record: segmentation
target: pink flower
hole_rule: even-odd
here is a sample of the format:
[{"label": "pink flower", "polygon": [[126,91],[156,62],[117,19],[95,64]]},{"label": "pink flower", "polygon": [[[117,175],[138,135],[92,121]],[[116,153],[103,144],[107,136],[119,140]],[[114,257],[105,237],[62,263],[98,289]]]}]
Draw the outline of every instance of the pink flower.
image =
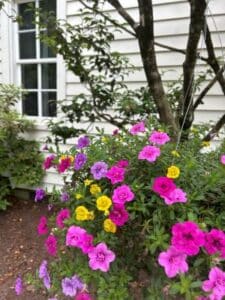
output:
[{"label": "pink flower", "polygon": [[129,202],[133,200],[134,198],[134,194],[129,186],[124,184],[125,185],[120,186],[115,189],[114,188],[112,199],[114,203],[122,204],[122,205],[126,203],[124,202]]},{"label": "pink flower", "polygon": [[125,172],[124,168],[120,168],[116,166],[113,166],[107,171],[106,176],[109,180],[110,178],[111,183],[113,184],[117,183],[125,181],[124,180]]},{"label": "pink flower", "polygon": [[163,145],[169,141],[170,141],[170,138],[167,133],[158,131],[153,131],[149,138],[149,141],[152,143],[159,145]]},{"label": "pink flower", "polygon": [[47,220],[48,219],[44,216],[40,217],[39,223],[37,229],[39,235],[44,235],[48,233]]},{"label": "pink flower", "polygon": [[57,252],[57,238],[52,234],[50,234],[46,240],[45,242],[45,246],[48,253],[52,256],[56,256]]},{"label": "pink flower", "polygon": [[90,294],[86,292],[80,292],[75,296],[75,300],[92,300],[92,298]]},{"label": "pink flower", "polygon": [[94,237],[90,234],[86,233],[82,236],[82,240],[80,244],[80,247],[83,253],[86,254],[93,250],[94,246],[93,245],[93,241]]},{"label": "pink flower", "polygon": [[217,298],[214,297],[214,299],[222,299],[225,294],[225,272],[224,272],[220,269],[217,267],[213,267],[210,271],[209,276],[209,280],[207,280],[203,282],[202,287],[203,291],[208,292],[212,292],[212,296],[216,296]]},{"label": "pink flower", "polygon": [[204,234],[199,228],[197,224],[191,221],[185,221],[187,222],[179,223],[173,225],[172,230],[172,245],[179,251],[184,253],[188,255],[194,255],[198,254],[199,251],[201,246],[204,246],[205,241],[205,237]]},{"label": "pink flower", "polygon": [[222,156],[221,154],[220,161],[224,166],[225,164],[225,154],[223,154]]},{"label": "pink flower", "polygon": [[188,265],[186,261],[187,255],[178,251],[176,248],[172,247],[171,247],[165,252],[161,252],[158,259],[159,264],[164,267],[166,275],[170,278],[174,277],[178,274],[180,273],[184,273],[188,271]]},{"label": "pink flower", "polygon": [[71,163],[71,159],[70,157],[66,157],[62,159],[61,159],[57,167],[58,167],[58,171],[59,173],[63,173],[70,167]]},{"label": "pink flower", "polygon": [[128,213],[124,207],[124,206],[119,204],[115,204],[113,207],[113,209],[110,213],[109,215],[109,219],[110,219],[118,226],[122,226],[127,222],[129,218],[129,214]]},{"label": "pink flower", "polygon": [[152,189],[154,192],[158,194],[162,197],[167,197],[176,187],[172,179],[165,177],[158,177],[154,179]]},{"label": "pink flower", "polygon": [[50,154],[52,155],[46,157],[43,164],[43,169],[47,170],[48,169],[51,167],[52,167],[54,159],[55,159],[55,155],[54,154]]},{"label": "pink flower", "polygon": [[204,246],[208,254],[212,255],[218,253],[220,254],[222,258],[225,258],[225,233],[221,230],[216,229],[212,229],[211,231],[205,234],[205,244]]},{"label": "pink flower", "polygon": [[145,132],[145,125],[143,121],[140,122],[135,124],[131,127],[129,131],[132,135],[136,135],[140,132]]},{"label": "pink flower", "polygon": [[70,226],[67,232],[66,239],[66,245],[69,246],[76,247],[80,248],[83,242],[83,238],[86,233],[86,230],[78,226],[77,226],[71,225],[73,226]]},{"label": "pink flower", "polygon": [[117,162],[116,165],[116,166],[120,168],[124,168],[128,167],[129,163],[129,161],[127,160],[121,160]]},{"label": "pink flower", "polygon": [[149,145],[145,146],[139,153],[138,158],[140,160],[146,160],[150,162],[155,162],[158,156],[159,158],[160,154],[160,149],[154,146],[150,146]]},{"label": "pink flower", "polygon": [[110,269],[109,268],[110,263],[114,261],[116,256],[115,256],[114,252],[108,249],[106,244],[104,243],[99,243],[92,251],[88,253],[89,259],[89,265],[91,269],[96,270],[98,269],[104,272],[106,272]]},{"label": "pink flower", "polygon": [[70,213],[69,209],[65,208],[66,209],[62,209],[58,214],[56,218],[56,223],[59,228],[61,228],[61,229],[65,227],[64,222],[65,220],[70,218]]},{"label": "pink flower", "polygon": [[186,194],[183,190],[179,188],[176,188],[170,192],[167,196],[163,196],[163,198],[165,202],[167,205],[171,205],[175,203],[183,203],[187,202],[187,199]]}]

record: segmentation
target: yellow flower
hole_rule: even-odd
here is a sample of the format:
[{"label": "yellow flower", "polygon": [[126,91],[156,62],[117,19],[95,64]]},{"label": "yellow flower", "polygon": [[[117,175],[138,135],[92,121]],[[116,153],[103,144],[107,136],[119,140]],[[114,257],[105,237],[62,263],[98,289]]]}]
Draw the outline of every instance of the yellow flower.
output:
[{"label": "yellow flower", "polygon": [[73,163],[74,159],[75,158],[71,155],[61,155],[60,159],[58,160],[60,161],[64,160],[68,158],[69,158],[71,165]]},{"label": "yellow flower", "polygon": [[168,178],[172,178],[174,179],[179,177],[180,173],[180,169],[178,167],[174,166],[170,166],[167,170],[167,176]]},{"label": "yellow flower", "polygon": [[115,233],[117,229],[117,227],[115,223],[110,219],[105,219],[104,223],[103,224],[104,230],[107,232]]},{"label": "yellow flower", "polygon": [[93,180],[86,179],[85,181],[84,179],[84,184],[85,186],[89,186],[93,181]]},{"label": "yellow flower", "polygon": [[209,147],[210,145],[210,141],[203,141],[202,143],[202,147]]},{"label": "yellow flower", "polygon": [[109,139],[107,137],[103,136],[101,139],[101,140],[103,143],[107,143]]},{"label": "yellow flower", "polygon": [[83,195],[79,193],[77,193],[76,192],[75,197],[78,201],[79,199],[83,198]]},{"label": "yellow flower", "polygon": [[180,155],[176,150],[172,150],[174,151],[171,151],[171,154],[176,157],[180,157]]},{"label": "yellow flower", "polygon": [[96,201],[97,206],[98,210],[103,211],[107,211],[110,207],[112,204],[112,202],[110,198],[104,195],[99,197],[98,197]]},{"label": "yellow flower", "polygon": [[79,206],[75,209],[76,219],[76,220],[80,221],[84,221],[89,219],[89,213],[90,213],[86,207],[84,206]]},{"label": "yellow flower", "polygon": [[93,195],[95,195],[101,192],[101,188],[96,184],[91,184],[90,189],[90,193]]},{"label": "yellow flower", "polygon": [[196,133],[200,132],[199,131],[196,127],[192,127],[191,130],[191,132]]},{"label": "yellow flower", "polygon": [[88,216],[88,220],[94,220],[95,216],[93,211],[89,211]]}]

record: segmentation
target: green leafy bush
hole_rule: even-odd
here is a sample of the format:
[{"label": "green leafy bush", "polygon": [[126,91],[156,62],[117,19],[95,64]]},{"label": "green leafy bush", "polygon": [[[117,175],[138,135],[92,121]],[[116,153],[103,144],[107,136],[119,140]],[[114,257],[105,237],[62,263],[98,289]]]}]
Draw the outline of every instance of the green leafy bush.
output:
[{"label": "green leafy bush", "polygon": [[22,134],[33,128],[33,123],[25,118],[19,115],[15,109],[15,105],[16,105],[21,96],[21,90],[13,85],[0,85],[0,209],[5,209],[7,205],[7,197],[10,193],[12,189],[19,185],[33,186],[38,184],[43,176],[43,172],[41,167],[43,158],[39,151],[39,146],[37,142],[33,141],[26,141]]},{"label": "green leafy bush", "polygon": [[[85,136],[79,139],[77,145],[65,153],[55,153],[45,159],[44,165],[46,169],[53,167],[64,177],[65,185],[62,191],[54,191],[51,201],[53,205],[62,209],[48,221],[43,215],[38,226],[38,234],[49,234],[45,242],[46,249],[55,259],[45,271],[48,277],[43,277],[40,268],[38,276],[43,280],[51,296],[57,294],[60,298],[69,295],[63,283],[77,275],[86,284],[82,288],[89,291],[93,299],[115,299],[119,300],[132,299],[199,299],[200,295],[215,295],[220,288],[221,297],[225,295],[225,286],[215,281],[207,294],[204,285],[209,273],[219,269],[224,279],[225,274],[222,270],[225,252],[225,203],[224,199],[225,191],[224,179],[225,169],[225,155],[220,162],[225,145],[214,151],[202,151],[205,149],[200,138],[202,134],[195,127],[191,133],[192,139],[180,144],[179,149],[160,128],[153,130],[152,126],[140,123],[128,132],[116,132],[110,137],[101,132],[97,137],[89,138]],[[42,200],[44,194],[37,190],[36,200]],[[47,286],[45,278],[51,281]]]}]

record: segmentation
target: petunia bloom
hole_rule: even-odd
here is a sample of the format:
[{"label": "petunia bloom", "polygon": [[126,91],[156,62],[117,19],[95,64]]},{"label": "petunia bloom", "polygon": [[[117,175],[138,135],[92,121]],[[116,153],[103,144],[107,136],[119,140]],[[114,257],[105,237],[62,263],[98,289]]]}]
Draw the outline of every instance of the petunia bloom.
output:
[{"label": "petunia bloom", "polygon": [[211,231],[205,234],[205,243],[204,247],[206,250],[208,254],[212,255],[218,253],[219,253],[222,258],[225,258],[225,233],[221,230],[216,229],[212,229]]},{"label": "petunia bloom", "polygon": [[187,255],[179,251],[174,247],[170,247],[166,252],[161,252],[158,259],[159,264],[164,267],[166,275],[170,278],[175,277],[176,275],[180,273],[184,273],[188,271],[188,265],[186,261]]},{"label": "petunia bloom", "polygon": [[77,292],[83,288],[83,283],[79,278],[79,277],[75,275],[71,278],[67,278],[69,277],[64,278],[61,283],[62,289],[62,291],[65,296],[68,296],[72,297],[76,296]]},{"label": "petunia bloom", "polygon": [[119,160],[116,164],[117,167],[121,168],[125,168],[129,166],[129,161],[127,160]]},{"label": "petunia bloom", "polygon": [[220,161],[224,166],[225,164],[225,154],[223,154],[222,156],[221,154]]},{"label": "petunia bloom", "polygon": [[133,200],[134,198],[134,194],[129,186],[124,184],[120,186],[115,189],[114,188],[112,199],[114,203],[123,204],[125,204],[125,202],[129,202]]},{"label": "petunia bloom", "polygon": [[68,202],[70,198],[70,195],[66,192],[62,192],[62,195],[61,193],[60,198],[61,202]]},{"label": "petunia bloom", "polygon": [[57,238],[52,234],[50,234],[46,240],[45,242],[45,246],[48,253],[52,256],[56,256],[57,252]]},{"label": "petunia bloom", "polygon": [[89,146],[90,144],[90,138],[89,140],[88,136],[82,136],[84,137],[80,137],[78,140],[78,142],[76,146],[78,149],[81,149]]},{"label": "petunia bloom", "polygon": [[140,122],[135,124],[131,127],[129,131],[132,135],[136,135],[141,132],[145,132],[145,125],[143,121]]},{"label": "petunia bloom", "polygon": [[125,170],[124,168],[120,168],[116,166],[113,166],[107,171],[106,176],[111,182],[113,184],[120,183],[118,182],[123,182],[124,180],[125,174]]},{"label": "petunia bloom", "polygon": [[159,131],[153,131],[149,138],[149,141],[152,143],[159,145],[163,145],[169,141],[170,141],[170,138],[167,133]]},{"label": "petunia bloom", "polygon": [[14,287],[16,295],[18,296],[22,294],[23,290],[23,284],[22,280],[20,276],[18,276],[15,283],[15,287]]},{"label": "petunia bloom", "polygon": [[92,298],[90,294],[86,292],[80,292],[76,295],[75,300],[92,300]]},{"label": "petunia bloom", "polygon": [[183,203],[187,202],[187,198],[186,194],[183,190],[179,188],[177,188],[173,189],[167,196],[164,196],[162,197],[167,205],[171,205],[175,203]]},{"label": "petunia bloom", "polygon": [[84,235],[86,234],[86,230],[78,226],[77,226],[71,225],[73,226],[70,226],[67,232],[66,237],[66,245],[69,246],[76,247],[80,248],[82,244]]},{"label": "petunia bloom", "polygon": [[59,228],[61,228],[61,229],[65,227],[64,222],[65,220],[70,218],[70,213],[69,209],[65,208],[66,209],[62,209],[58,214],[56,218],[56,223]]},{"label": "petunia bloom", "polygon": [[150,146],[148,145],[146,146],[139,152],[138,157],[139,160],[146,160],[150,162],[155,162],[156,160],[160,155],[160,149],[154,146]]},{"label": "petunia bloom", "polygon": [[50,154],[52,155],[47,156],[44,161],[43,165],[43,169],[46,170],[52,167],[53,166],[53,162],[56,157],[54,154]]},{"label": "petunia bloom", "polygon": [[101,161],[97,161],[99,162],[94,163],[92,167],[91,168],[91,174],[93,175],[94,179],[98,180],[102,178],[106,177],[107,169],[108,171],[108,166],[105,162]]},{"label": "petunia bloom", "polygon": [[48,289],[50,289],[51,285],[50,277],[49,273],[47,269],[47,261],[45,260],[43,260],[39,268],[39,278],[43,280],[44,286]]},{"label": "petunia bloom", "polygon": [[122,226],[127,222],[129,218],[129,214],[128,213],[124,207],[123,205],[118,204],[114,204],[113,208],[109,215],[109,220],[110,218],[113,222],[115,224],[120,227],[121,226]]},{"label": "petunia bloom", "polygon": [[86,164],[87,160],[87,156],[83,153],[78,153],[75,158],[74,167],[74,169],[78,171],[79,170]]},{"label": "petunia bloom", "polygon": [[39,235],[44,235],[48,233],[47,220],[48,219],[44,216],[40,217],[39,223],[37,229]]},{"label": "petunia bloom", "polygon": [[162,198],[164,196],[167,197],[176,187],[172,179],[165,177],[158,177],[154,179],[152,189],[155,193],[159,194]]},{"label": "petunia bloom", "polygon": [[108,249],[106,244],[104,243],[99,243],[92,251],[88,253],[89,259],[89,265],[91,269],[96,270],[98,269],[104,272],[106,272],[109,270],[110,264],[110,263],[114,261],[116,256],[115,256],[114,252]]},{"label": "petunia bloom", "polygon": [[207,292],[211,292],[212,294],[213,295],[217,297],[217,299],[221,299],[222,300],[225,295],[225,272],[223,272],[220,268],[216,267],[214,267],[210,270],[209,275],[209,279],[203,282],[202,287],[203,291]]},{"label": "petunia bloom", "polygon": [[62,158],[61,158],[57,167],[58,168],[58,172],[61,173],[63,173],[70,167],[72,160],[70,156],[66,156]]},{"label": "petunia bloom", "polygon": [[178,250],[188,255],[197,255],[199,252],[201,246],[204,246],[205,242],[205,237],[204,233],[200,230],[197,224],[191,221],[185,221],[187,222],[179,223],[173,225],[172,230],[172,245]]},{"label": "petunia bloom", "polygon": [[37,188],[35,192],[35,202],[37,202],[43,200],[43,199],[45,196],[45,191],[41,188]]}]

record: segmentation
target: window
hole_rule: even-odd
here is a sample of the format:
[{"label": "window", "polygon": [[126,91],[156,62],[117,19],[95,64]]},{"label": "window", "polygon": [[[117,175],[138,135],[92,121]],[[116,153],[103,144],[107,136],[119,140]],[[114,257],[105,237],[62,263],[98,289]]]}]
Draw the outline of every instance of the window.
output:
[{"label": "window", "polygon": [[38,39],[39,31],[38,25],[34,23],[34,14],[31,8],[32,4],[35,8],[40,8],[46,11],[54,11],[56,14],[56,0],[34,0],[36,1],[22,3],[18,4],[18,12],[23,21],[19,26],[18,31],[18,45],[19,52],[18,63],[20,76],[22,85],[27,92],[22,102],[22,113],[31,116],[48,117],[52,117],[56,116],[57,83],[56,76],[57,78],[57,70],[56,55],[44,44]]}]

